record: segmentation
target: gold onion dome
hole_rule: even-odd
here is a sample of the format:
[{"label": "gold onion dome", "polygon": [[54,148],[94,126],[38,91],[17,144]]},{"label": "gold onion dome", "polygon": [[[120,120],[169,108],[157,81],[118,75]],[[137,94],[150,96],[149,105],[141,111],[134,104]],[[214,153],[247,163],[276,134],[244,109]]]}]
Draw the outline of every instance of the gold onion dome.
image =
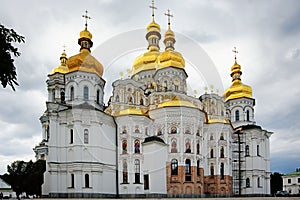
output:
[{"label": "gold onion dome", "polygon": [[225,98],[225,102],[226,101],[239,98],[244,98],[242,97],[248,98],[252,98],[252,88],[249,86],[242,83],[241,78],[242,73],[241,70],[241,66],[236,62],[236,58],[234,64],[231,68],[232,85],[223,93],[223,97]]},{"label": "gold onion dome", "polygon": [[64,74],[68,73],[68,69],[66,65],[67,59],[65,51],[65,49],[61,55],[60,60],[61,60],[61,64],[53,69],[51,74],[60,73]]},{"label": "gold onion dome", "polygon": [[164,35],[165,52],[161,53],[157,60],[158,65],[157,69],[160,69],[168,67],[174,67],[184,69],[185,67],[185,61],[181,54],[179,52],[175,51],[175,47],[174,46],[176,42],[175,35],[173,31],[171,30],[170,21],[170,17],[172,17],[171,13],[170,15],[170,10],[168,10],[168,14],[164,14],[168,16],[168,29]]},{"label": "gold onion dome", "polygon": [[95,58],[91,55],[90,50],[93,44],[92,40],[92,35],[87,29],[87,23],[86,26],[84,30],[80,32],[80,36],[78,40],[78,44],[81,46],[80,51],[80,53],[73,56],[68,59],[67,64],[67,65],[69,72],[80,71],[85,72],[94,73],[101,77],[102,77],[104,69],[101,63]]},{"label": "gold onion dome", "polygon": [[155,22],[154,17],[154,9],[156,9],[154,6],[154,2],[152,2],[152,6],[149,7],[152,9],[152,20],[150,24],[146,27],[146,39],[148,42],[148,52],[144,53],[136,58],[134,61],[132,68],[132,74],[135,74],[142,71],[156,69],[156,62],[157,58],[160,54],[159,49],[159,41],[161,38],[160,29],[160,25]]}]

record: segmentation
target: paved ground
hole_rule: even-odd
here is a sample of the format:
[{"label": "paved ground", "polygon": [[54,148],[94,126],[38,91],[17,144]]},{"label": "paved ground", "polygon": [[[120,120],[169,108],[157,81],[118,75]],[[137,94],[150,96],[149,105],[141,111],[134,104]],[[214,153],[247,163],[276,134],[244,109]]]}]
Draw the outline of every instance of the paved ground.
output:
[{"label": "paved ground", "polygon": [[[227,200],[231,199],[236,200],[300,200],[300,197],[255,197],[239,198],[235,198],[231,197],[233,198],[194,198],[192,199],[207,200]],[[162,198],[159,200],[187,200],[190,198]],[[111,199],[86,199],[89,200],[113,200]],[[157,200],[155,199],[144,199],[140,198],[137,200]],[[41,199],[44,200],[56,200],[54,199]],[[134,200],[132,199],[119,199],[122,200]],[[81,200],[79,199],[70,199],[73,200]],[[57,199],[60,200],[65,200],[63,199]]]}]

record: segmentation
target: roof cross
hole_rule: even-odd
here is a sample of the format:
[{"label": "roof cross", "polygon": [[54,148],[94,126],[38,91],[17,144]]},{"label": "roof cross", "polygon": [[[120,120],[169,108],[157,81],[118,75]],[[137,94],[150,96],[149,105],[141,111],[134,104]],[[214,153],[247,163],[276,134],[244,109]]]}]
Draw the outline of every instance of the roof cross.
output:
[{"label": "roof cross", "polygon": [[66,47],[65,43],[62,47],[63,47],[63,52],[65,52]]},{"label": "roof cross", "polygon": [[152,4],[148,7],[152,9],[152,16],[154,19],[154,10],[157,9],[154,4],[154,0],[152,0]]},{"label": "roof cross", "polygon": [[92,18],[89,16],[88,17],[88,12],[86,9],[85,14],[86,15],[82,15],[83,19],[84,17],[86,21],[85,25],[85,29],[87,29],[87,20]]},{"label": "roof cross", "polygon": [[171,14],[169,9],[168,8],[168,13],[165,13],[166,16],[168,16],[168,25],[170,25],[170,18],[174,16]]},{"label": "roof cross", "polygon": [[235,55],[235,59],[236,61],[236,56],[238,52],[235,46],[234,49],[232,51]]}]

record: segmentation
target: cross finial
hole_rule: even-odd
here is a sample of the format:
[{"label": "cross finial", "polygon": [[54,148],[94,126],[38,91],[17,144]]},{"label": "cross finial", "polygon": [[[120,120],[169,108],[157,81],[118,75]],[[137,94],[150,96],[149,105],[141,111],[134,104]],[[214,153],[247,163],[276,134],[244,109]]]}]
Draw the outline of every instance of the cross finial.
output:
[{"label": "cross finial", "polygon": [[235,55],[235,62],[236,60],[236,56],[238,52],[235,46],[234,49],[232,51]]},{"label": "cross finial", "polygon": [[83,19],[84,17],[86,21],[85,25],[85,29],[87,29],[87,20],[92,18],[89,16],[88,17],[88,12],[86,9],[85,14],[86,15],[82,15]]},{"label": "cross finial", "polygon": [[168,8],[168,13],[165,13],[166,16],[168,16],[168,25],[170,25],[170,18],[174,16],[171,14],[169,9]]},{"label": "cross finial", "polygon": [[154,4],[154,0],[152,0],[152,4],[149,6],[152,10],[152,17],[154,20],[154,10],[157,9]]},{"label": "cross finial", "polygon": [[62,47],[63,47],[63,52],[65,52],[66,47],[65,43]]}]

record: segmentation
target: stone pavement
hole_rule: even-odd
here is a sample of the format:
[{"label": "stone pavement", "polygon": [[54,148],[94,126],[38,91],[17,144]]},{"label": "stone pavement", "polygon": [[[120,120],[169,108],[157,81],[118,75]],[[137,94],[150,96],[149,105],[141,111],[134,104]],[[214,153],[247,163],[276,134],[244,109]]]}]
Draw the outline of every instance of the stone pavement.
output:
[{"label": "stone pavement", "polygon": [[[204,200],[231,200],[229,199],[238,200],[300,200],[300,197],[248,197],[238,198],[232,197],[230,198],[194,198],[191,200],[197,200],[195,199]],[[162,198],[159,200],[187,200],[190,198]],[[157,199],[150,198],[144,199],[142,198],[138,198],[138,200],[155,200]],[[111,199],[90,199],[90,198],[86,200],[113,200]],[[41,200],[55,200],[54,198],[48,199],[44,198]],[[123,198],[119,200],[134,200],[132,199],[123,199]],[[80,199],[69,199],[72,200],[82,200]],[[57,199],[60,200],[67,200],[65,199]]]}]

